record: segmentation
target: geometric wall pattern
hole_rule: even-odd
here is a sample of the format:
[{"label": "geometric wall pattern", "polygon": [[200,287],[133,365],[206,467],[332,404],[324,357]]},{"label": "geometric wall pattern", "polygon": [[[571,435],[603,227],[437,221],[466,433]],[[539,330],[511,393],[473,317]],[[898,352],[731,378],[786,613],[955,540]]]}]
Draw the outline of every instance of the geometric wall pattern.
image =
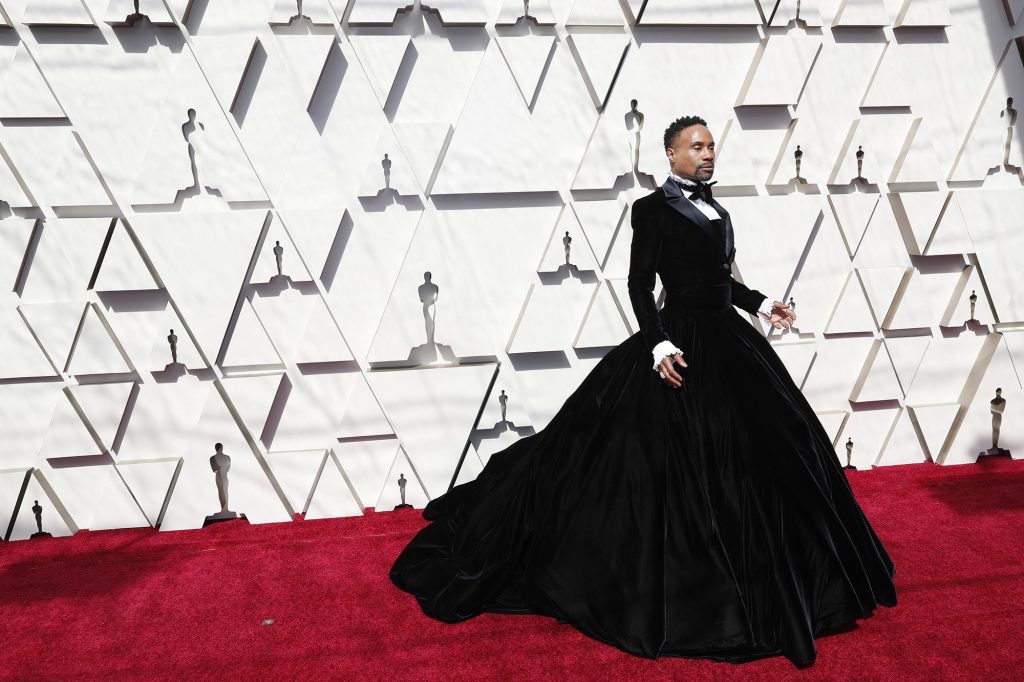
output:
[{"label": "geometric wall pattern", "polygon": [[404,473],[406,502],[416,507],[479,472],[491,454],[542,428],[604,353],[638,330],[626,291],[630,204],[666,178],[662,131],[678,115],[695,112],[707,118],[720,150],[715,192],[734,217],[737,233],[736,278],[796,306],[799,327],[782,332],[749,318],[769,338],[834,439],[837,457],[859,468],[913,462],[966,463],[992,446],[992,400],[1000,388],[1003,408],[999,446],[1024,457],[1024,236],[1018,216],[1024,215],[1024,0],[721,0],[709,3],[634,0],[0,0],[0,538],[13,541],[37,533],[36,502],[46,531],[56,535],[118,527],[196,528],[221,507],[211,457],[218,442],[230,458],[230,507],[253,523],[362,514],[367,506],[387,511],[403,500],[396,479]]}]

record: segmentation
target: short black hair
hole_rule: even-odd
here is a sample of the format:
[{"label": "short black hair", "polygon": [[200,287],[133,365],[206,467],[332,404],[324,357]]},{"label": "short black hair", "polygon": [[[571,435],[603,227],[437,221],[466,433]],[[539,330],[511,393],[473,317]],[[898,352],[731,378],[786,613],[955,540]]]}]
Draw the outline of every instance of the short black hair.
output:
[{"label": "short black hair", "polygon": [[672,122],[665,131],[664,136],[664,146],[666,150],[671,147],[675,137],[680,131],[688,127],[699,124],[707,127],[707,122],[702,117],[694,115],[680,117]]}]

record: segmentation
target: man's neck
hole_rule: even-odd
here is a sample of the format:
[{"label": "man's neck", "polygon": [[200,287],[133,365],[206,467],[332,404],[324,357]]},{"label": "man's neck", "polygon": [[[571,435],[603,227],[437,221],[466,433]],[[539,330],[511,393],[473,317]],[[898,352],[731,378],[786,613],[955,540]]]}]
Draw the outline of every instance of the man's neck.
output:
[{"label": "man's neck", "polygon": [[689,178],[670,171],[670,176],[683,182],[687,184],[696,185],[699,183],[695,178]]},{"label": "man's neck", "polygon": [[669,171],[669,175],[688,184],[699,184],[700,181],[694,177],[690,177]]}]

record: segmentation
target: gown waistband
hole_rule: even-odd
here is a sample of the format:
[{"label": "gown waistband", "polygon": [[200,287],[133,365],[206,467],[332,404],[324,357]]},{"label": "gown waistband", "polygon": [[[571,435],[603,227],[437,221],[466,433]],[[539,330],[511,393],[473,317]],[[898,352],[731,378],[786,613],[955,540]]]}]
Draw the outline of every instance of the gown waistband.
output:
[{"label": "gown waistband", "polygon": [[666,294],[664,307],[668,309],[697,310],[704,311],[719,311],[727,309],[731,306],[731,280],[719,283],[691,285],[673,289],[666,289]]}]

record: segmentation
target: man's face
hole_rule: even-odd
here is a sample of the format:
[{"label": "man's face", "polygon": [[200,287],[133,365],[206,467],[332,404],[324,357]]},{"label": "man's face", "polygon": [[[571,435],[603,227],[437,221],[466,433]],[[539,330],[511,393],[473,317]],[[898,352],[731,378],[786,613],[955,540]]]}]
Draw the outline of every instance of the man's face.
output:
[{"label": "man's face", "polygon": [[715,144],[710,131],[705,125],[696,124],[679,131],[676,135],[672,146],[666,150],[672,172],[684,178],[708,181],[713,176],[715,160]]}]

